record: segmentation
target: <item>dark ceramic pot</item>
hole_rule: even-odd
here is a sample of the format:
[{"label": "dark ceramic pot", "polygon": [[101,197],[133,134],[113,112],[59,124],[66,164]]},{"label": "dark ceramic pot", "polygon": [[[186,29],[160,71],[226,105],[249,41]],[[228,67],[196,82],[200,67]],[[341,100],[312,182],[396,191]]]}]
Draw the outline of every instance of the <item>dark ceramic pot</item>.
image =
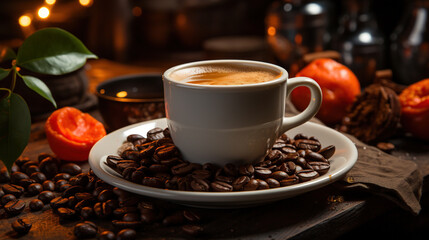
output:
[{"label": "dark ceramic pot", "polygon": [[98,100],[98,106],[108,131],[112,131],[128,125],[148,120],[165,117],[162,77],[160,74],[139,74],[137,75],[131,75],[114,78],[101,83],[96,87],[96,93]]}]

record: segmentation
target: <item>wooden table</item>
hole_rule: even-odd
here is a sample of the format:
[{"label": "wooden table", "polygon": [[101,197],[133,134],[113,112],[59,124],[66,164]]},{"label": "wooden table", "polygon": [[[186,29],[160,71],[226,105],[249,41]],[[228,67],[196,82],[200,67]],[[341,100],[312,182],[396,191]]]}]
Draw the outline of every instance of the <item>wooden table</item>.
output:
[{"label": "wooden table", "polygon": [[[422,218],[426,220],[426,215],[413,217],[403,212],[387,200],[368,194],[354,194],[341,191],[339,184],[335,183],[326,187],[292,198],[262,206],[244,209],[224,210],[202,210],[204,214],[208,216],[204,222],[205,232],[203,238],[222,239],[309,239],[335,239],[344,237],[349,239],[360,235],[365,237],[365,229],[359,227],[388,213],[398,212],[400,216],[406,215],[407,221],[421,221]],[[60,221],[48,205],[40,212],[30,212],[28,206],[20,216],[28,218],[34,224],[29,234],[20,237],[20,239],[73,239],[73,227],[77,221]],[[90,92],[94,92],[96,85],[102,81],[115,76],[134,73],[149,72],[163,72],[168,66],[148,68],[140,67],[132,67],[104,60],[96,60],[89,63],[87,67],[87,74],[90,80]],[[399,148],[392,153],[404,159],[409,159],[417,162],[421,168],[426,180],[429,175],[429,146],[417,142],[407,143],[398,138],[395,142]],[[32,132],[30,141],[23,155],[32,158],[36,158],[40,152],[51,152],[44,134],[43,121],[32,124]],[[139,237],[150,239],[178,239],[190,237],[181,231],[179,227],[147,226],[144,231],[139,233]],[[0,219],[0,239],[6,239],[14,236],[10,225],[16,218],[4,218]],[[95,220],[101,229],[113,229],[109,220]],[[97,110],[89,112],[98,119],[102,120]],[[83,168],[88,169],[88,164],[84,164]],[[24,198],[28,202],[33,198]],[[379,223],[381,227],[384,223]]]}]

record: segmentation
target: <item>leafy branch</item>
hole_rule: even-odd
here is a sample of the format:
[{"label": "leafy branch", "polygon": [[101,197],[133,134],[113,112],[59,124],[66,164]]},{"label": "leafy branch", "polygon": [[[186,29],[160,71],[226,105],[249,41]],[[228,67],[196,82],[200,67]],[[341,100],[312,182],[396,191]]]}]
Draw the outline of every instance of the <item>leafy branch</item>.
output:
[{"label": "leafy branch", "polygon": [[57,107],[57,105],[47,85],[41,80],[33,76],[23,75],[19,72],[21,68],[37,73],[51,75],[63,75],[74,71],[80,68],[85,64],[87,59],[96,58],[98,57],[90,52],[79,39],[67,31],[57,28],[45,28],[34,33],[26,39],[18,50],[17,55],[11,48],[6,48],[0,49],[0,62],[11,62],[11,68],[0,68],[0,81],[10,76],[12,80],[9,88],[0,88],[0,158],[9,169],[12,164],[21,154],[28,143],[31,127],[31,117],[29,109],[24,99],[18,94],[14,93],[16,82],[22,80],[26,86],[34,91]]}]

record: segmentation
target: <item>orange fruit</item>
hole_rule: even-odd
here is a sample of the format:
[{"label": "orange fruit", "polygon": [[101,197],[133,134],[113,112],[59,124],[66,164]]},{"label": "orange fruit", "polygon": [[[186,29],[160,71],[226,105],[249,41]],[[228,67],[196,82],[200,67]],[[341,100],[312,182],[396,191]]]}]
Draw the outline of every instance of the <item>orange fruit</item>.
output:
[{"label": "orange fruit", "polygon": [[404,129],[420,139],[429,140],[429,79],[424,79],[409,86],[401,92],[399,96],[399,100],[401,104],[401,122]]},{"label": "orange fruit", "polygon": [[[316,116],[319,119],[327,125],[333,125],[340,122],[347,112],[347,108],[353,103],[355,99],[361,92],[360,84],[356,76],[350,69],[334,60],[325,58],[321,58],[313,61],[297,73],[295,77],[308,77],[313,79],[321,86],[323,99],[320,109]],[[310,101],[310,91],[304,87],[298,87],[291,92],[291,100],[295,107],[300,111],[304,110]]]},{"label": "orange fruit", "polygon": [[88,114],[84,113],[77,109],[72,107],[64,107],[53,112],[47,120],[45,124],[45,130],[48,142],[52,151],[57,155],[57,157],[63,160],[74,161],[84,161],[88,159],[89,152],[94,144],[107,134],[103,124]]}]

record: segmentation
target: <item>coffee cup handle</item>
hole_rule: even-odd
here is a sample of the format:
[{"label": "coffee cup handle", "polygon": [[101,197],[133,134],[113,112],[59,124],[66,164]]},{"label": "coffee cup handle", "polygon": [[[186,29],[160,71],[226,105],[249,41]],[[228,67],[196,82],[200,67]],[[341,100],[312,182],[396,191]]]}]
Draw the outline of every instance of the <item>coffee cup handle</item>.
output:
[{"label": "coffee cup handle", "polygon": [[302,86],[309,88],[311,95],[311,100],[309,104],[305,110],[298,114],[294,116],[290,117],[284,117],[282,125],[280,130],[282,134],[290,129],[300,125],[306,122],[312,118],[318,111],[321,105],[322,101],[322,92],[320,87],[317,82],[310,78],[306,77],[296,77],[287,80],[287,88],[286,99],[288,98],[293,89],[297,87]]}]

